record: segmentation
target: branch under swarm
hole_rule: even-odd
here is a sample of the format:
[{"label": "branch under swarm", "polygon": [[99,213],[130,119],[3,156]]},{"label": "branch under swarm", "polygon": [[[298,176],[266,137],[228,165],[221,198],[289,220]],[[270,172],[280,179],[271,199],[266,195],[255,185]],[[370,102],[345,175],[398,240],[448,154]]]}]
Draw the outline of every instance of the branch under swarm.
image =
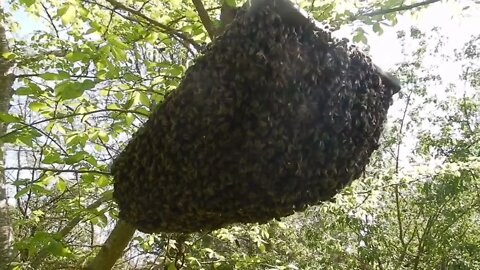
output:
[{"label": "branch under swarm", "polygon": [[216,35],[216,29],[211,20],[208,13],[203,4],[201,0],[192,0],[193,3],[196,9],[201,21],[205,28],[211,40],[213,40]]},{"label": "branch under swarm", "polygon": [[123,251],[130,241],[134,234],[136,229],[128,223],[119,219],[113,230],[97,255],[94,260],[87,269],[92,270],[104,270],[111,269],[117,260],[122,255]]}]

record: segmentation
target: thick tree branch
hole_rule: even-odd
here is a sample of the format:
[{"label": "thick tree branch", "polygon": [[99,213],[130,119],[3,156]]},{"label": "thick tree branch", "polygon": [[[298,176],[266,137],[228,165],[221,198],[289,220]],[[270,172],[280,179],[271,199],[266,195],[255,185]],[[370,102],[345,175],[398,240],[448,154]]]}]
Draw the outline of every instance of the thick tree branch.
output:
[{"label": "thick tree branch", "polygon": [[394,8],[386,9],[381,9],[374,11],[363,13],[358,14],[352,17],[351,19],[352,21],[360,18],[361,17],[367,17],[379,15],[383,15],[396,12],[409,10],[428,5],[436,2],[440,2],[440,0],[428,0],[420,2],[409,5],[402,5]]},{"label": "thick tree branch", "polygon": [[236,7],[231,6],[225,1],[224,1],[221,7],[220,22],[220,28],[219,33],[223,33],[225,29],[234,19],[237,11]]},{"label": "thick tree branch", "polygon": [[196,9],[201,21],[205,28],[211,40],[213,40],[216,35],[216,29],[211,20],[208,13],[205,8],[201,0],[192,0],[193,3]]},{"label": "thick tree branch", "polygon": [[136,229],[128,223],[122,220],[118,220],[117,224],[102,247],[100,251],[97,255],[94,260],[88,268],[90,270],[108,270],[112,268],[115,263],[122,255],[123,251],[130,241],[134,234]]}]

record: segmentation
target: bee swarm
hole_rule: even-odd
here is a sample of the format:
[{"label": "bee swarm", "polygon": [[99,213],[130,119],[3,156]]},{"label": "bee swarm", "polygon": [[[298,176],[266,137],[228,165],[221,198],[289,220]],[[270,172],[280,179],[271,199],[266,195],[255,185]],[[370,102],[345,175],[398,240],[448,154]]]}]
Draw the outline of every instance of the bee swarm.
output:
[{"label": "bee swarm", "polygon": [[297,24],[286,21],[276,6],[282,0],[273,0],[253,11],[242,9],[225,33],[213,42],[187,71],[181,84],[152,113],[148,121],[134,136],[111,167],[115,179],[114,197],[119,206],[121,218],[144,232],[191,232],[212,230],[234,223],[266,222],[272,219],[286,216],[333,197],[337,192],[363,172],[371,154],[378,146],[378,141],[393,95],[397,90],[382,81],[370,59],[356,49],[331,37],[330,33],[317,27],[313,22]]}]

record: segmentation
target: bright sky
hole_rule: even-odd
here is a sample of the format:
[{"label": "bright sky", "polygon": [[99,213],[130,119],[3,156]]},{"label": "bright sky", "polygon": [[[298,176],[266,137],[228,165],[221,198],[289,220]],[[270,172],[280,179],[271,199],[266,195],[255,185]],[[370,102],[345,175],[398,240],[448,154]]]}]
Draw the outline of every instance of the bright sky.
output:
[{"label": "bright sky", "polygon": [[[392,29],[387,30],[382,36],[374,35],[370,35],[370,42],[372,58],[376,64],[387,69],[393,68],[395,64],[402,61],[402,56],[400,52],[400,46],[396,40],[396,30],[408,30],[411,24],[428,33],[432,28],[436,26],[442,29],[442,33],[448,38],[446,46],[447,53],[453,52],[453,49],[462,47],[472,36],[480,34],[480,5],[473,6],[466,10],[462,11],[457,2],[466,3],[472,1],[451,1],[444,3],[444,2],[433,4],[425,10],[418,14],[417,19],[410,16],[402,16],[399,20],[399,24]],[[445,81],[456,80],[458,73],[452,71],[452,66],[440,64],[441,70],[438,70]]]}]

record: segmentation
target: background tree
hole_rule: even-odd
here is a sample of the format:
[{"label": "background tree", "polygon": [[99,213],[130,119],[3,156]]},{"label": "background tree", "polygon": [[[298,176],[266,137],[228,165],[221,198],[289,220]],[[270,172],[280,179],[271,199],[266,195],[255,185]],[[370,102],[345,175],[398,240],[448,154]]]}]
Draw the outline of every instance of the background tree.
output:
[{"label": "background tree", "polygon": [[[6,265],[11,257],[11,246],[13,238],[12,239],[13,233],[11,224],[10,213],[6,189],[6,180],[3,168],[4,168],[4,154],[3,145],[0,141],[0,265]],[[13,94],[12,83],[13,85],[13,79],[12,74],[8,73],[13,63],[2,57],[0,59],[0,114],[7,115],[8,111],[10,107],[9,104]],[[4,18],[4,14],[1,4],[0,6],[0,54],[3,55],[9,52],[8,42],[3,24],[5,23]],[[4,135],[7,129],[7,121],[0,121],[0,136]]]}]

